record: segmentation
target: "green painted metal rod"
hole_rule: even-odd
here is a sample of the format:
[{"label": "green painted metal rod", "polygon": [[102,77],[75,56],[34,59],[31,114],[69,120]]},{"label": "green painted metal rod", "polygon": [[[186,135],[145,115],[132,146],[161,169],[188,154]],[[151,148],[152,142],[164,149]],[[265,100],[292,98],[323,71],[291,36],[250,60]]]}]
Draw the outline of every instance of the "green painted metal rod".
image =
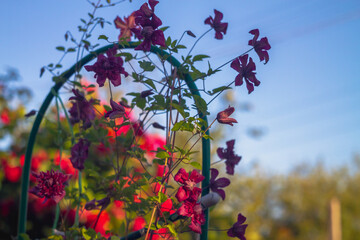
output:
[{"label": "green painted metal rod", "polygon": [[[54,90],[56,94],[66,81],[79,69],[92,60],[97,57],[97,55],[105,53],[109,49],[113,47],[112,43],[99,49],[81,59],[69,69],[60,75],[60,81],[55,84],[49,92],[39,110],[30,133],[26,150],[21,185],[21,191],[19,208],[18,231],[19,240],[23,238],[19,234],[26,233],[27,210],[30,169],[33,149],[38,131],[43,118],[51,102],[54,97],[53,92]],[[208,186],[210,177],[210,140],[202,138],[202,153],[203,157],[202,162],[202,173],[206,179],[202,182],[203,186]],[[151,48],[151,52],[167,58],[165,60],[177,68],[181,65],[178,60],[165,51],[153,46]],[[198,89],[193,80],[189,74],[185,74],[185,81],[192,94],[200,96]],[[202,228],[201,240],[207,240],[208,220],[209,222],[208,210],[205,210],[205,217],[206,221]],[[140,44],[136,42],[129,42],[129,45],[124,46],[122,45],[118,45],[119,50],[120,49],[134,48]],[[202,192],[202,196],[208,194],[210,188],[205,188]],[[202,115],[199,110],[200,117],[208,124],[207,117]],[[209,134],[208,130],[206,134]],[[207,126],[203,129],[205,130]]]}]

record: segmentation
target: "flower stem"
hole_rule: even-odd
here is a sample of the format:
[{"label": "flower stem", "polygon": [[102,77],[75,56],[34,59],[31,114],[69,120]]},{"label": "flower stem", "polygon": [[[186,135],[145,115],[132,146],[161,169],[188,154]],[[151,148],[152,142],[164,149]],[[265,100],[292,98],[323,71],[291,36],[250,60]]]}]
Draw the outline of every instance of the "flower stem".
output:
[{"label": "flower stem", "polygon": [[195,42],[185,58],[186,59],[190,54],[194,48],[201,38],[203,38],[206,34],[212,30],[212,28],[210,28],[210,29],[203,33]]}]

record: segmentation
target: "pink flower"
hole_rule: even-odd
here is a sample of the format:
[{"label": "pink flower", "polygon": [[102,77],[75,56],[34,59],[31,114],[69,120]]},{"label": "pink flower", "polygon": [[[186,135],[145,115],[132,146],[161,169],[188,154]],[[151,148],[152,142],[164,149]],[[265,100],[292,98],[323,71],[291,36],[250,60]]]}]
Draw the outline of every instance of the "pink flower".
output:
[{"label": "pink flower", "polygon": [[183,184],[178,190],[177,194],[176,192],[176,197],[179,202],[181,202],[190,198],[191,199],[196,201],[201,193],[201,189],[195,186],[199,183],[204,180],[204,176],[201,175],[198,171],[194,170],[191,173],[189,177],[189,173],[184,169],[182,167],[174,177],[175,181],[180,183]]},{"label": "pink flower", "polygon": [[196,201],[192,200],[186,200],[178,210],[178,214],[182,216],[190,217],[191,219],[191,223],[188,227],[193,231],[197,233],[201,233],[201,225],[205,223],[205,219],[204,215],[203,210],[200,203],[196,203]]},{"label": "pink flower", "polygon": [[255,76],[256,73],[254,72],[256,69],[255,63],[253,61],[251,57],[250,58],[248,63],[248,54],[246,54],[246,55],[238,57],[231,63],[231,67],[236,70],[239,74],[236,76],[235,81],[235,86],[241,86],[243,83],[243,79],[245,79],[247,89],[249,94],[254,90],[254,86],[259,86],[260,82]]},{"label": "pink flower", "polygon": [[270,50],[271,47],[268,41],[267,37],[263,37],[260,41],[257,40],[259,36],[259,31],[258,29],[254,29],[249,32],[249,33],[253,35],[254,35],[253,39],[249,41],[248,45],[253,46],[261,61],[265,60],[265,65],[269,60],[269,56],[267,50]]},{"label": "pink flower", "polygon": [[210,190],[219,194],[224,201],[225,199],[225,191],[222,189],[219,188],[223,188],[229,185],[230,184],[230,180],[226,178],[220,178],[216,179],[219,173],[220,172],[216,169],[212,168],[209,170],[211,171],[210,186]]},{"label": "pink flower", "polygon": [[80,138],[78,142],[71,148],[71,156],[70,160],[74,168],[75,168],[81,171],[82,170],[84,169],[84,163],[88,156],[88,149],[90,145],[90,142],[86,139]]},{"label": "pink flower", "polygon": [[54,200],[57,204],[65,195],[65,186],[71,175],[64,174],[58,171],[50,170],[52,171],[42,172],[38,173],[40,174],[33,173],[33,174],[36,178],[37,182],[36,186],[29,190],[29,192],[41,198],[45,197],[46,202],[49,198],[50,199]]},{"label": "pink flower", "polygon": [[226,34],[228,23],[222,23],[221,21],[223,18],[223,14],[215,9],[214,10],[215,16],[214,18],[210,16],[205,20],[205,24],[209,24],[215,31],[215,38],[218,39],[223,39],[223,34]]},{"label": "pink flower", "polygon": [[217,115],[217,121],[222,124],[228,124],[232,126],[233,126],[233,123],[237,123],[236,119],[228,117],[235,111],[234,107],[229,107],[223,111],[219,112]]},{"label": "pink flower", "polygon": [[248,225],[246,224],[242,224],[246,221],[246,217],[244,217],[240,212],[238,215],[238,221],[228,230],[227,235],[230,237],[236,237],[240,239],[241,240],[246,240],[245,236],[245,232]]},{"label": "pink flower", "polygon": [[107,50],[106,55],[100,54],[97,59],[97,61],[94,65],[90,65],[84,66],[87,71],[91,71],[95,72],[95,73],[94,77],[98,80],[96,80],[100,87],[104,86],[104,84],[107,78],[109,79],[111,83],[115,86],[119,86],[121,83],[121,74],[125,75],[126,78],[129,74],[124,70],[123,65],[123,61],[121,57],[116,57],[117,48],[115,44],[114,47],[110,49]]},{"label": "pink flower", "polygon": [[94,120],[95,116],[95,112],[92,105],[93,101],[94,100],[87,101],[83,94],[78,90],[73,88],[72,92],[73,92],[75,96],[69,98],[69,100],[75,100],[75,102],[72,102],[73,106],[69,109],[70,117],[70,122],[73,124],[77,123],[81,121],[83,122],[82,128],[86,129],[90,127],[92,125],[91,121]]},{"label": "pink flower", "polygon": [[124,20],[117,16],[115,20],[114,21],[115,27],[118,29],[120,29],[119,41],[123,40],[122,39],[122,38],[127,40],[128,41],[129,41],[132,35],[132,31],[131,30],[132,28],[136,28],[135,20],[135,16],[134,12],[128,17],[124,17]]},{"label": "pink flower", "polygon": [[234,152],[234,146],[235,140],[226,141],[227,149],[222,148],[218,148],[217,151],[217,153],[220,159],[225,159],[226,169],[227,174],[233,175],[234,173],[234,167],[240,162],[241,158],[241,156],[236,155]]}]

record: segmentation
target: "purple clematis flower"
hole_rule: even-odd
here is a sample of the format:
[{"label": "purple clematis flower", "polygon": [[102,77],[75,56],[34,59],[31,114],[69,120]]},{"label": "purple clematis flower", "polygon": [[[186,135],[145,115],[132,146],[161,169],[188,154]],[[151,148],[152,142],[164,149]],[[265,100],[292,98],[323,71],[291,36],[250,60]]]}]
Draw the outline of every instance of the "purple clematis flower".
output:
[{"label": "purple clematis flower", "polygon": [[164,47],[166,47],[165,40],[165,38],[162,30],[157,30],[151,26],[145,26],[140,30],[136,29],[132,29],[132,30],[137,38],[141,40],[144,39],[142,43],[134,49],[137,50],[150,51],[151,47],[151,45],[158,45]]},{"label": "purple clematis flower", "polygon": [[42,172],[38,173],[40,174],[32,173],[36,178],[37,184],[37,185],[28,191],[31,193],[41,198],[45,197],[45,202],[49,199],[53,200],[57,203],[59,203],[61,199],[65,196],[65,185],[67,185],[67,181],[70,179],[71,175],[69,174],[63,174],[62,172],[51,170],[52,171]]},{"label": "purple clematis flower", "polygon": [[200,188],[196,187],[197,184],[204,180],[205,177],[201,175],[198,171],[194,170],[189,174],[185,169],[181,168],[180,168],[178,172],[174,177],[174,180],[179,183],[184,185],[179,188],[177,194],[176,192],[176,197],[179,202],[180,202],[184,201],[188,199],[197,200],[201,192]]},{"label": "purple clematis flower", "polygon": [[219,39],[223,39],[223,34],[226,34],[228,23],[222,23],[221,21],[223,18],[223,14],[215,9],[214,10],[215,16],[214,18],[210,16],[205,20],[205,24],[209,24],[215,31],[215,38],[221,40]]},{"label": "purple clematis flower", "polygon": [[269,56],[267,50],[270,50],[271,47],[268,41],[267,37],[262,37],[260,41],[257,40],[259,36],[259,31],[258,29],[254,29],[249,32],[249,33],[253,35],[254,35],[253,39],[249,41],[248,45],[253,46],[261,61],[265,60],[265,65],[269,60]]},{"label": "purple clematis flower", "polygon": [[115,86],[119,86],[121,83],[121,74],[125,75],[126,78],[129,74],[124,70],[123,65],[123,61],[121,57],[116,57],[117,47],[115,44],[113,48],[107,50],[106,55],[100,54],[97,59],[97,61],[94,65],[90,65],[84,66],[87,71],[91,71],[95,72],[95,73],[94,77],[98,80],[96,80],[100,87],[104,86],[104,84],[107,78],[109,79],[111,83]]},{"label": "purple clematis flower", "polygon": [[211,171],[210,186],[210,190],[219,194],[224,201],[225,199],[225,192],[223,189],[219,189],[222,188],[226,187],[230,184],[230,180],[226,178],[220,178],[216,180],[217,176],[218,176],[219,172],[217,169],[211,168],[210,171]]},{"label": "purple clematis flower", "polygon": [[254,86],[259,86],[260,82],[255,76],[256,73],[254,72],[256,69],[255,63],[253,61],[251,57],[250,58],[248,63],[248,54],[246,54],[246,55],[238,57],[231,63],[231,67],[236,70],[239,74],[236,76],[235,81],[235,86],[241,86],[243,83],[243,79],[245,79],[247,89],[249,94],[253,91],[254,91]]},{"label": "purple clematis flower", "polygon": [[81,171],[82,170],[84,169],[84,163],[88,156],[88,149],[91,143],[86,139],[82,138],[80,138],[78,142],[71,148],[71,155],[70,160],[74,168],[75,168]]},{"label": "purple clematis flower", "polygon": [[75,100],[71,103],[73,104],[71,108],[67,111],[70,113],[70,122],[73,124],[77,123],[81,121],[83,122],[82,128],[85,129],[89,128],[92,124],[91,121],[95,119],[95,112],[92,105],[93,101],[94,100],[87,101],[83,94],[77,89],[73,89],[72,92],[73,92],[75,96],[69,98],[69,100]]},{"label": "purple clematis flower", "polygon": [[228,117],[235,111],[234,107],[229,107],[223,111],[219,112],[217,115],[217,121],[220,123],[224,124],[228,124],[232,126],[233,126],[233,123],[237,123],[236,119]]},{"label": "purple clematis flower", "polygon": [[201,233],[201,225],[205,223],[205,217],[200,203],[196,203],[196,200],[186,200],[178,210],[178,214],[182,216],[191,217],[191,222],[189,226],[189,228],[193,231],[197,233]]},{"label": "purple clematis flower", "polygon": [[154,0],[149,0],[149,5],[146,3],[143,4],[139,10],[134,12],[135,18],[135,23],[142,27],[140,29],[136,28],[132,28],[131,30],[139,40],[144,39],[142,43],[134,49],[137,50],[150,51],[152,45],[159,45],[163,47],[166,47],[164,34],[162,30],[156,29],[163,23],[154,13],[154,9],[158,2]]},{"label": "purple clematis flower", "polygon": [[[155,7],[159,2],[160,1],[153,0],[149,0],[149,4],[145,3],[140,7],[140,9],[134,12],[135,19],[135,23],[143,27],[146,26],[152,26],[154,29],[162,25],[162,21],[154,14],[155,8]],[[149,6],[150,4],[150,8]]]},{"label": "purple clematis flower", "polygon": [[110,104],[112,108],[112,110],[107,112],[104,116],[106,118],[115,119],[124,116],[125,112],[125,108],[121,105],[117,103],[111,99],[110,100]]},{"label": "purple clematis flower", "polygon": [[246,229],[248,225],[246,224],[242,224],[246,221],[246,217],[244,217],[240,212],[238,215],[238,221],[228,230],[227,235],[230,237],[236,237],[240,239],[241,240],[246,240],[245,233]]},{"label": "purple clematis flower", "polygon": [[227,148],[228,149],[220,148],[217,149],[217,153],[220,159],[225,159],[226,169],[227,174],[232,175],[234,174],[234,167],[240,162],[241,158],[241,156],[236,155],[234,152],[234,145],[235,141],[234,139],[226,142]]}]

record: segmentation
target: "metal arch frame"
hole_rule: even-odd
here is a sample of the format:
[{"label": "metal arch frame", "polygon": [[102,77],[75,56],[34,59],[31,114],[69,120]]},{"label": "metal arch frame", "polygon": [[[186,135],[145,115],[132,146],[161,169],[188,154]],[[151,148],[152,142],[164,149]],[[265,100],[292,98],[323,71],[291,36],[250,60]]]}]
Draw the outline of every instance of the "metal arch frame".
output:
[{"label": "metal arch frame", "polygon": [[[66,81],[80,68],[95,58],[100,54],[104,53],[109,49],[113,47],[113,43],[101,48],[86,56],[60,75],[60,81],[55,84],[49,92],[42,104],[36,117],[28,139],[22,176],[20,201],[19,208],[18,231],[18,235],[19,239],[22,239],[21,234],[26,232],[27,211],[28,199],[29,180],[32,154],[39,127],[46,112],[54,96],[54,91],[56,94]],[[209,186],[210,176],[210,140],[208,139],[202,138],[202,173],[205,178],[202,182],[202,186]],[[151,52],[159,55],[162,57],[166,57],[166,61],[176,67],[180,67],[181,63],[171,55],[165,51],[155,46],[151,46]],[[192,94],[200,96],[198,89],[190,74],[184,74],[185,81],[189,89]],[[209,208],[204,211],[206,221],[202,226],[202,233],[200,237],[201,240],[207,240],[208,236]],[[118,43],[118,49],[129,49],[137,47],[140,43],[136,42],[130,42],[125,46]],[[206,122],[206,127],[205,125],[202,130],[206,130],[208,123],[206,115],[205,117],[198,109],[199,116]],[[209,193],[209,188],[202,188],[202,197]],[[205,133],[209,135],[209,130]]]}]

